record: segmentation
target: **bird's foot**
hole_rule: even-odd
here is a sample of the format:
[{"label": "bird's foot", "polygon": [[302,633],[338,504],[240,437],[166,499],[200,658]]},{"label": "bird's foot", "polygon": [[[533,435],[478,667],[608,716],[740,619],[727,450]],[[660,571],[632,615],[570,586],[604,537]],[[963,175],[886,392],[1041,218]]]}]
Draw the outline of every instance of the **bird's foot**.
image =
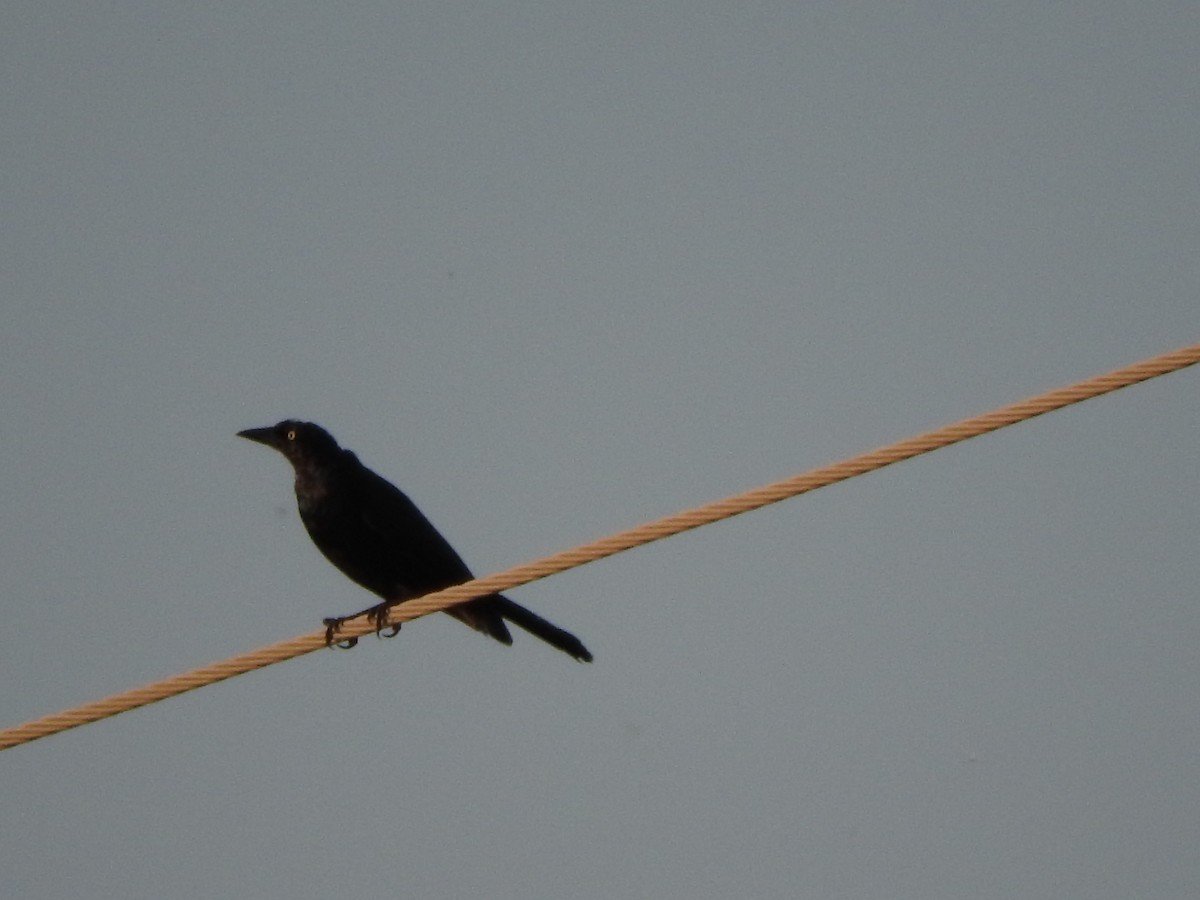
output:
[{"label": "bird's foot", "polygon": [[[376,636],[388,638],[395,637],[401,629],[401,623],[388,623],[388,612],[392,603],[382,603],[366,611],[368,622],[375,626]],[[327,647],[336,647],[340,649],[350,649],[357,645],[358,637],[349,637],[335,641],[335,637],[341,629],[346,621],[361,614],[353,616],[324,618],[322,623],[326,626],[325,639]]]},{"label": "bird's foot", "polygon": [[[368,621],[375,626],[377,637],[391,638],[396,636],[401,630],[401,623],[389,623],[389,610],[392,604],[385,602],[371,608],[367,613]],[[388,633],[384,633],[385,628],[391,629]]]},{"label": "bird's foot", "polygon": [[[326,646],[331,647],[335,646],[334,636],[339,632],[347,617],[331,617],[323,619],[323,623],[326,627],[325,638]],[[350,649],[357,645],[358,641],[358,637],[349,637],[336,642],[336,647],[340,649]]]}]

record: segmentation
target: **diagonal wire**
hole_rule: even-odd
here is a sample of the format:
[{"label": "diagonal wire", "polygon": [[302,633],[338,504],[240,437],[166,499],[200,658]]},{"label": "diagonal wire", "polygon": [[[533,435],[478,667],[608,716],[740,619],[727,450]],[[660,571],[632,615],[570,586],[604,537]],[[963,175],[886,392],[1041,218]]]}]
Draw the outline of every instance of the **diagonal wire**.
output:
[{"label": "diagonal wire", "polygon": [[[1055,390],[828,465],[614,534],[590,543],[402,603],[390,611],[390,623],[400,623],[481,596],[510,589],[648,543],[762,507],[1050,412],[1118,389],[1200,363],[1200,344],[1194,344]],[[326,646],[323,628],[270,646],[0,731],[0,749],[6,749],[318,650]],[[375,630],[363,612],[344,625],[338,635],[343,638],[357,637]]]}]

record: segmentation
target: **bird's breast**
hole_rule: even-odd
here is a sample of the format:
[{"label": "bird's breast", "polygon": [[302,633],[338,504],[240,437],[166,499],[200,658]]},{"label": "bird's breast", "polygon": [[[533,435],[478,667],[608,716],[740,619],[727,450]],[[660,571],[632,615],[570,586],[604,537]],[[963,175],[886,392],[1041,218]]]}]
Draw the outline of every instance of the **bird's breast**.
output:
[{"label": "bird's breast", "polygon": [[325,503],[328,493],[328,489],[325,479],[306,471],[297,470],[295,481],[295,490],[298,506],[302,514],[318,509]]}]

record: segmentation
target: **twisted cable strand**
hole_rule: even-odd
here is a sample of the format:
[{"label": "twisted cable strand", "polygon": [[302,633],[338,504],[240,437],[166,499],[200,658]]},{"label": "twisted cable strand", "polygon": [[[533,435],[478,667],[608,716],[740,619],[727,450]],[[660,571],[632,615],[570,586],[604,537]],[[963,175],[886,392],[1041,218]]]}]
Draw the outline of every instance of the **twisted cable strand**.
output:
[{"label": "twisted cable strand", "polygon": [[[875,450],[653,521],[544,558],[407,601],[391,610],[390,623],[400,623],[491,593],[508,590],[584,564],[805,493],[1146,380],[1200,363],[1200,344],[1195,344],[882,447]],[[0,749],[6,749],[324,648],[326,639],[321,629],[270,646],[0,731]],[[363,612],[343,625],[339,637],[357,637],[375,630]]]}]

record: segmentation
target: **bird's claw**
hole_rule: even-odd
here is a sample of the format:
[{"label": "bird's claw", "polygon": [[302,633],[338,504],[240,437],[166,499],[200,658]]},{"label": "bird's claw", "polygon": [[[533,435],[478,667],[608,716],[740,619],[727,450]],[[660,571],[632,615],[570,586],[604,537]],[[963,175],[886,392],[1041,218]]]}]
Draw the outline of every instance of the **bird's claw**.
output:
[{"label": "bird's claw", "polygon": [[346,618],[334,617],[323,619],[323,623],[326,627],[325,638],[326,646],[331,648],[335,646],[340,649],[350,649],[356,646],[358,642],[358,637],[348,637],[335,643],[334,637],[341,628]]},{"label": "bird's claw", "polygon": [[[392,604],[382,603],[367,611],[368,621],[375,626],[376,637],[394,638],[401,630],[401,625],[389,623],[389,609]],[[390,633],[384,634],[384,628],[390,628]]]},{"label": "bird's claw", "polygon": [[[401,623],[388,623],[388,610],[392,604],[384,603],[371,608],[366,613],[368,621],[375,626],[375,632],[378,637],[391,638],[396,636],[401,630]],[[346,621],[357,616],[349,617],[330,617],[322,620],[325,627],[325,642],[327,647],[336,647],[340,649],[350,649],[357,645],[358,637],[347,637],[340,640],[334,639]]]}]

